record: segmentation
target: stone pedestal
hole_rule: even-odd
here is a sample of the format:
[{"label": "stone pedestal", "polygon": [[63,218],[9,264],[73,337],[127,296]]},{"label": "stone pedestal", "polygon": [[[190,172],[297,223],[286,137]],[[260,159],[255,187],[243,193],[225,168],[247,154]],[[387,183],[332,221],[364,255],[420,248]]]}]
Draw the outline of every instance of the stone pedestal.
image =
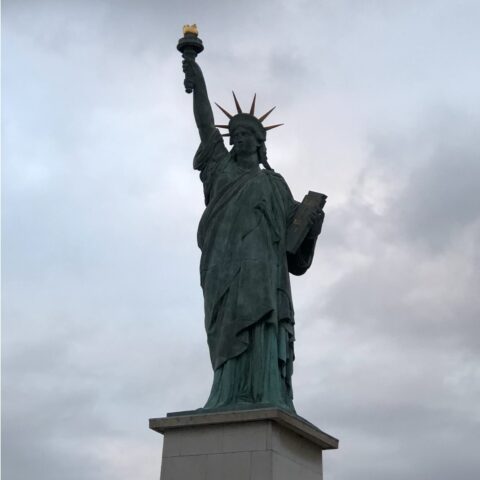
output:
[{"label": "stone pedestal", "polygon": [[338,440],[323,432],[302,418],[277,408],[264,408],[262,409],[209,413],[181,412],[170,414],[165,418],[150,419],[150,428],[164,435],[164,442],[160,480],[322,480],[322,450],[338,448]]}]

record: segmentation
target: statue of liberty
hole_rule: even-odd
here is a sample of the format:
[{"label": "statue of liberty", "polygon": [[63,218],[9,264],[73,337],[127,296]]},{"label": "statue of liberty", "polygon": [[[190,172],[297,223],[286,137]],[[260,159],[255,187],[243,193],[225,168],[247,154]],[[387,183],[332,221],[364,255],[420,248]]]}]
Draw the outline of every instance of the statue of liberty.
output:
[{"label": "statue of liberty", "polygon": [[[248,112],[243,112],[233,93],[237,114],[232,114],[217,105],[228,118],[228,124],[216,126],[203,74],[194,56],[203,49],[195,27],[187,27],[178,47],[183,52],[186,91],[193,91],[193,110],[201,141],[193,162],[194,169],[200,172],[206,207],[198,226],[198,244],[201,250],[200,275],[204,298],[205,325],[214,377],[210,395],[204,409],[226,409],[253,408],[266,405],[279,407],[294,412],[292,385],[294,353],[294,315],[289,274],[302,275],[311,267],[317,237],[320,233],[324,216],[322,209],[326,197],[322,195],[324,201],[311,208],[302,208],[304,204],[295,201],[284,178],[272,169],[267,159],[266,141],[267,131],[280,125],[264,126],[263,122],[273,109],[258,118],[255,113],[256,95]],[[289,248],[288,242],[294,228],[303,222],[304,232],[294,248]],[[229,152],[224,143],[226,136],[232,148]],[[227,129],[229,133],[222,135],[217,128]]]}]

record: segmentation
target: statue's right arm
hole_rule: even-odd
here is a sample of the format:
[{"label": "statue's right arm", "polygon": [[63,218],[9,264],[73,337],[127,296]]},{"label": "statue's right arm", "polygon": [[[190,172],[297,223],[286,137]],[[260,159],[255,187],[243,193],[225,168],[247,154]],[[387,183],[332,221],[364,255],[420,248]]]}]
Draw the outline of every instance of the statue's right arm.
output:
[{"label": "statue's right arm", "polygon": [[213,112],[209,100],[206,85],[201,68],[199,66],[194,60],[188,59],[184,59],[183,64],[183,69],[186,74],[186,78],[192,82],[193,86],[193,107],[195,120],[200,136],[202,142],[207,140],[212,134],[215,128]]}]

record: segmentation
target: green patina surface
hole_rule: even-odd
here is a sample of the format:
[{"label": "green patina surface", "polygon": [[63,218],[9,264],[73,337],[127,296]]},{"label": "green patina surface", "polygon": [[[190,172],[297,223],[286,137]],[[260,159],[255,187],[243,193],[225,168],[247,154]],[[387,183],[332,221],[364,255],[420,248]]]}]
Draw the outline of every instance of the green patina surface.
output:
[{"label": "green patina surface", "polygon": [[236,99],[238,115],[231,116],[229,128],[232,150],[228,151],[220,134],[215,125],[202,71],[192,56],[184,55],[185,84],[193,91],[195,118],[202,142],[194,158],[194,168],[200,171],[200,178],[203,183],[206,208],[201,219],[198,230],[198,244],[202,252],[200,270],[205,309],[205,324],[214,376],[211,392],[204,408],[208,410],[250,408],[267,404],[294,411],[292,385],[294,353],[294,314],[290,285],[289,274],[301,275],[311,266],[315,245],[323,220],[323,212],[312,211],[309,225],[310,231],[295,254],[287,253],[286,245],[287,231],[299,207],[282,176],[272,170],[267,160],[265,144],[266,130],[253,114],[254,103],[250,114],[242,113]]}]

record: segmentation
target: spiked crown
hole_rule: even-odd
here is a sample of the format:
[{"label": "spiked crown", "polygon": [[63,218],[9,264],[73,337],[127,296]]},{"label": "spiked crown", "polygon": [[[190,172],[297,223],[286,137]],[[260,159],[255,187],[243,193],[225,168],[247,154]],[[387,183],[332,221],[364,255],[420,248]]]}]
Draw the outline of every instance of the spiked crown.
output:
[{"label": "spiked crown", "polygon": [[279,124],[268,126],[264,126],[262,123],[275,108],[276,107],[271,108],[267,113],[257,118],[255,115],[256,94],[255,94],[250,108],[249,113],[244,113],[242,110],[234,92],[232,92],[237,110],[236,116],[231,114],[217,103],[215,103],[217,106],[229,119],[228,125],[217,125],[215,127],[227,129],[230,131],[222,136],[229,137],[235,128],[239,126],[246,126],[253,129],[258,134],[262,141],[266,141],[266,131],[280,126],[284,124]]}]

